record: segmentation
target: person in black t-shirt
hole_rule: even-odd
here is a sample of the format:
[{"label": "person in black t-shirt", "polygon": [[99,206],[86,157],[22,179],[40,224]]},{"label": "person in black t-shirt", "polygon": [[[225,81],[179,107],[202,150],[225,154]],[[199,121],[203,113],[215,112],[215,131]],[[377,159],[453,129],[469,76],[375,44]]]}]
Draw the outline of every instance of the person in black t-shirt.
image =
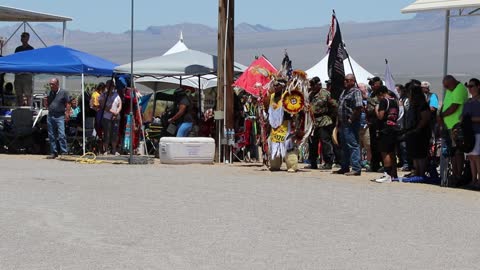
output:
[{"label": "person in black t-shirt", "polygon": [[[29,106],[31,105],[33,90],[33,78],[32,74],[24,73],[19,73],[15,75],[14,86],[15,84],[15,91],[17,99],[17,105],[23,105],[24,95],[27,101],[27,105]],[[15,53],[32,50],[35,49],[28,43],[30,36],[28,32],[23,32],[21,35],[21,43],[23,44],[15,49]]]},{"label": "person in black t-shirt", "polygon": [[369,80],[369,84],[372,91],[370,97],[368,98],[367,111],[367,120],[369,124],[370,140],[371,155],[370,168],[373,172],[379,171],[381,168],[381,156],[380,151],[378,148],[378,139],[377,137],[379,128],[378,126],[378,122],[375,111],[375,108],[378,104],[378,91],[383,84],[382,80],[378,77],[374,77]]},{"label": "person in black t-shirt", "polygon": [[376,113],[378,121],[378,147],[381,154],[384,166],[384,176],[376,180],[378,182],[391,182],[393,178],[398,178],[397,171],[396,158],[395,151],[398,127],[397,122],[399,114],[399,106],[394,94],[390,94],[388,89],[384,86],[381,86],[378,90],[378,95],[379,103],[376,109]]},{"label": "person in black t-shirt", "polygon": [[414,176],[424,176],[427,168],[427,160],[429,152],[429,145],[431,134],[431,125],[430,127],[431,112],[428,104],[420,86],[417,84],[411,84],[408,89],[409,93],[409,98],[411,106],[406,116],[406,128],[407,132],[405,136],[407,145],[407,150],[409,158],[413,159],[414,171]]},{"label": "person in black t-shirt", "polygon": [[187,137],[192,129],[193,125],[193,121],[192,108],[193,105],[191,100],[183,88],[179,88],[174,91],[175,101],[175,108],[176,112],[174,116],[167,121],[170,123],[176,123],[177,127],[177,132],[176,137]]},{"label": "person in black t-shirt", "polygon": [[15,53],[31,50],[32,50],[35,48],[28,44],[30,36],[28,32],[23,32],[21,35],[21,41],[22,45],[18,46],[15,50]]}]

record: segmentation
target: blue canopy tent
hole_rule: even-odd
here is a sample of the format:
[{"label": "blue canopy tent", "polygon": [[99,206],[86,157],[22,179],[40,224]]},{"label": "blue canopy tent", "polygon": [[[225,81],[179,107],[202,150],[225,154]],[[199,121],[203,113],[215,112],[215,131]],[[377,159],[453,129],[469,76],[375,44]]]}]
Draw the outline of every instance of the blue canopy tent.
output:
[{"label": "blue canopy tent", "polygon": [[[114,67],[118,66],[117,64],[93,55],[70,48],[58,45],[50,47],[21,52],[0,58],[0,72],[7,73],[39,73],[50,74],[73,75],[81,75],[82,87],[82,114],[84,120],[85,118],[85,100],[84,75],[97,76],[112,76]],[[83,151],[85,154],[85,121],[83,121]]]}]

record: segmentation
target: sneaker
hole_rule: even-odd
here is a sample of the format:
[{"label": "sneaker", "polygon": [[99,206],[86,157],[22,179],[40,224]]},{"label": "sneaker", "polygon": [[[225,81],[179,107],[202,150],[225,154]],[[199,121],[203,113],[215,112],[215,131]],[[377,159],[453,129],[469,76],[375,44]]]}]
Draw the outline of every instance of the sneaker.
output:
[{"label": "sneaker", "polygon": [[333,171],[332,174],[342,174],[342,175],[349,172],[348,170],[344,170],[340,169],[341,170]]},{"label": "sneaker", "polygon": [[109,152],[107,151],[103,153],[104,156],[108,156],[109,154]]},{"label": "sneaker", "polygon": [[59,155],[55,153],[53,154],[52,154],[46,157],[46,159],[56,159],[58,156]]},{"label": "sneaker", "polygon": [[385,174],[381,177],[377,179],[373,180],[374,182],[381,183],[391,183],[392,181],[392,177],[386,173],[383,173]]},{"label": "sneaker", "polygon": [[336,162],[333,166],[333,168],[339,169],[340,167],[341,169],[341,165],[337,163]]},{"label": "sneaker", "polygon": [[332,168],[332,164],[324,164],[318,169],[323,170],[331,170]]},{"label": "sneaker", "polygon": [[317,166],[308,165],[303,168],[305,169],[318,169],[318,166]]},{"label": "sneaker", "polygon": [[351,171],[352,172],[348,172],[343,175],[347,176],[360,176],[361,174],[361,172]]},{"label": "sneaker", "polygon": [[114,156],[115,155],[116,156],[120,156],[120,153],[119,152],[115,152]]},{"label": "sneaker", "polygon": [[362,168],[365,168],[370,167],[369,162],[367,160],[363,160],[361,164]]},{"label": "sneaker", "polygon": [[406,172],[411,171],[409,167],[410,166],[403,166],[401,169],[401,171]]},{"label": "sneaker", "polygon": [[365,171],[368,172],[372,172],[372,170],[370,166],[368,165],[366,166],[365,167]]}]

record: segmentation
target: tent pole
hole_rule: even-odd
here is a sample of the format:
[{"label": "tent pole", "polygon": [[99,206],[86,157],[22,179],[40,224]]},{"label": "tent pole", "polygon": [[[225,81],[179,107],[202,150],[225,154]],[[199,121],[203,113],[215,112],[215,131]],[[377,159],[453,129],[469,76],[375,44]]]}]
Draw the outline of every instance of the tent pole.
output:
[{"label": "tent pole", "polygon": [[[449,51],[450,19],[450,10],[446,10],[445,17],[445,29],[444,52],[444,59],[443,72],[443,76],[446,76],[448,72],[448,59]],[[449,185],[448,180],[447,169],[448,171],[448,162],[449,162],[444,155],[440,155],[440,170],[441,182],[441,186],[446,187]],[[446,91],[445,87],[443,90],[443,97],[445,97]],[[445,144],[445,143],[442,139],[442,149],[444,148]]]},{"label": "tent pole", "polygon": [[155,118],[156,104],[156,100],[157,84],[159,83],[155,82],[155,84],[153,94],[153,106],[152,119],[152,123]]},{"label": "tent pole", "polygon": [[202,109],[202,105],[201,88],[201,78],[199,74],[198,79],[198,111],[199,109],[197,116],[199,121],[201,119]]},{"label": "tent pole", "polygon": [[[347,55],[347,57],[349,64],[350,67],[353,75],[355,79],[355,82],[357,88],[358,86],[358,85],[354,70],[352,65],[350,57],[347,51],[346,52],[346,48],[345,51]],[[346,73],[345,75],[347,75]]]},{"label": "tent pole", "polygon": [[134,79],[133,74],[133,68],[134,40],[134,0],[131,0],[131,52],[130,81],[131,86],[130,93],[130,114],[131,118],[130,127],[130,143],[129,148],[130,152],[129,163],[133,165],[133,153],[134,127],[133,100],[135,97]]},{"label": "tent pole", "polygon": [[[448,72],[448,68],[449,50],[449,46],[450,26],[450,10],[447,10],[445,16],[445,31],[444,50],[444,59],[443,72],[443,76],[446,76]],[[445,94],[445,88],[443,94],[444,96]]]},{"label": "tent pole", "polygon": [[63,47],[64,46],[66,46],[66,32],[67,24],[65,20],[63,23],[62,34]]},{"label": "tent pole", "polygon": [[82,115],[83,119],[82,124],[82,131],[83,149],[83,155],[85,155],[86,151],[86,144],[85,125],[85,120],[86,122],[85,115],[85,91],[84,76],[83,72],[81,76],[82,90]]},{"label": "tent pole", "polygon": [[[66,44],[66,21],[63,22],[62,33],[62,37],[63,45],[65,48]],[[62,82],[62,86],[65,90],[66,86],[66,76],[63,76]]]}]

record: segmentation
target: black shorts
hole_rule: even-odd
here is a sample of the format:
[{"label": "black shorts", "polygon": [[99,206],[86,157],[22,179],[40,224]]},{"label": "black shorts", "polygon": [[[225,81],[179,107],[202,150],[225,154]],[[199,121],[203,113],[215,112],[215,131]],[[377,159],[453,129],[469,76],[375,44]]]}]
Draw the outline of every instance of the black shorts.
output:
[{"label": "black shorts", "polygon": [[378,150],[382,153],[391,153],[395,152],[395,150],[397,142],[397,133],[395,130],[385,129],[387,130],[383,130],[379,131],[377,140],[378,146]]}]

